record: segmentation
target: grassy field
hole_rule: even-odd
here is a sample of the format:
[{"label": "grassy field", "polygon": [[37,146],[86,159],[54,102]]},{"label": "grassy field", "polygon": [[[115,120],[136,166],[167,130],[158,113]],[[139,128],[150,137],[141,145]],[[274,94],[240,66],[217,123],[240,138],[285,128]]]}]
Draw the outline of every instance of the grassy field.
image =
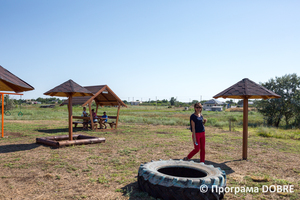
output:
[{"label": "grassy field", "polygon": [[[36,106],[22,106],[23,117],[18,116],[19,109],[12,110],[10,116],[5,116],[5,138],[0,139],[0,186],[0,199],[141,199],[154,199],[137,189],[137,176],[139,164],[153,160],[182,159],[192,150],[191,134],[188,129],[189,117],[194,110],[186,111],[182,108],[152,107],[137,107],[122,108],[120,114],[120,122],[118,130],[108,131],[84,131],[80,128],[73,129],[75,133],[106,138],[106,143],[74,146],[62,148],[53,148],[34,143],[37,137],[59,135],[64,135],[68,134],[67,119],[67,107],[43,108]],[[206,164],[211,164],[226,171],[228,187],[255,187],[262,188],[262,185],[294,185],[294,193],[263,193],[260,189],[259,193],[226,193],[225,199],[300,199],[300,129],[285,130],[264,127],[263,116],[251,110],[249,117],[248,161],[242,160],[242,112],[204,112],[203,114],[208,120],[206,128]],[[105,111],[110,115],[116,115],[118,109],[105,107],[100,109],[98,113]],[[83,107],[73,107],[74,115],[80,115]],[[235,118],[233,130],[229,132],[229,118]],[[199,163],[199,154],[192,159]]]}]

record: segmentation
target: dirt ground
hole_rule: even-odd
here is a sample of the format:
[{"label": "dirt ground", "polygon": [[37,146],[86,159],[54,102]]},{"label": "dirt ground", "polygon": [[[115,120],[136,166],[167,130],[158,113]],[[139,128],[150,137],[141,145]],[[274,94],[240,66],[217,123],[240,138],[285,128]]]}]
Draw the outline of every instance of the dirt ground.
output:
[{"label": "dirt ground", "polygon": [[[65,130],[64,128],[52,128],[34,129],[31,134],[19,132],[5,132],[5,138],[0,139],[0,199],[109,199],[154,199],[138,189],[137,182],[139,164],[153,160],[183,159],[192,149],[192,144],[189,131],[184,127],[125,124],[120,124],[119,129],[112,131],[82,132],[80,128],[74,129],[74,133],[107,138],[105,143],[87,145],[71,146],[63,148],[53,148],[35,143],[35,137],[56,135]],[[300,141],[291,141],[272,138],[263,138],[250,133],[248,147],[248,160],[242,160],[242,133],[224,131],[214,128],[206,127],[206,164],[211,164],[224,170],[227,175],[227,187],[262,187],[262,185],[294,185],[294,193],[242,193],[235,194],[231,192],[226,193],[225,199],[300,199],[299,193],[300,175]],[[199,162],[198,154],[193,158],[194,162]],[[61,126],[56,122],[52,122],[56,125]],[[40,124],[48,123],[39,121]],[[25,123],[21,121],[16,123]]]}]

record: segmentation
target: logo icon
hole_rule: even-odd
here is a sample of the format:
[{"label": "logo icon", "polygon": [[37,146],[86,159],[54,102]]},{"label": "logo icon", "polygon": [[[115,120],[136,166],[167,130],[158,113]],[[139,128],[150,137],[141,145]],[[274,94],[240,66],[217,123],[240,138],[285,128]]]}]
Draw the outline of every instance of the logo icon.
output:
[{"label": "logo icon", "polygon": [[208,190],[208,186],[206,185],[201,185],[200,188],[200,192],[202,193],[206,193]]}]

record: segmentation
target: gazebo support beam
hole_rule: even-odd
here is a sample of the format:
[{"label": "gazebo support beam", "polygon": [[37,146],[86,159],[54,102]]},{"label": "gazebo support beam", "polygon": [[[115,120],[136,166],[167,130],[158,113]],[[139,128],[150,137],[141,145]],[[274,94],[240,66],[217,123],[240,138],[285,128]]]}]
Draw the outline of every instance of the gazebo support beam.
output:
[{"label": "gazebo support beam", "polygon": [[91,103],[92,105],[91,101],[88,105],[89,105],[90,121],[91,121],[91,129],[93,130],[94,125],[92,113]]},{"label": "gazebo support beam", "polygon": [[73,140],[73,135],[72,137],[73,133],[72,120],[72,95],[69,95],[68,109],[69,115],[69,139],[70,141]]},{"label": "gazebo support beam", "polygon": [[2,99],[2,139],[4,136],[4,94],[1,95]]},{"label": "gazebo support beam", "polygon": [[97,102],[96,102],[96,115],[98,112],[99,103]]},{"label": "gazebo support beam", "polygon": [[243,160],[247,160],[247,156],[248,140],[248,97],[245,97],[243,103],[243,156],[242,154]]},{"label": "gazebo support beam", "polygon": [[2,110],[2,128],[1,126],[2,134],[2,139],[4,136],[4,94],[11,95],[22,95],[24,94],[12,93],[5,93],[1,92],[0,95],[1,100],[2,98],[2,108],[1,106]]},{"label": "gazebo support beam", "polygon": [[117,129],[119,117],[120,108],[121,106],[119,102],[117,113],[117,116],[115,129]]}]

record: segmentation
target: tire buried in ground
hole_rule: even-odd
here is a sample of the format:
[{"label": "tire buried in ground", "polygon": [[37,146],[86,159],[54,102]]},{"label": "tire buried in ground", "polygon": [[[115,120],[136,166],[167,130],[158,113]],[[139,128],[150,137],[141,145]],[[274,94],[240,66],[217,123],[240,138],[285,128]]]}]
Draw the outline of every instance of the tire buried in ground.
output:
[{"label": "tire buried in ground", "polygon": [[141,164],[138,173],[138,183],[140,190],[147,192],[150,196],[167,200],[173,200],[171,199],[180,200],[216,200],[223,199],[225,193],[219,191],[225,191],[226,183],[226,175],[224,171],[219,168],[216,168],[212,165],[206,165],[203,163],[196,163],[193,161],[171,160],[161,160],[159,161],[153,161],[143,164]]}]

